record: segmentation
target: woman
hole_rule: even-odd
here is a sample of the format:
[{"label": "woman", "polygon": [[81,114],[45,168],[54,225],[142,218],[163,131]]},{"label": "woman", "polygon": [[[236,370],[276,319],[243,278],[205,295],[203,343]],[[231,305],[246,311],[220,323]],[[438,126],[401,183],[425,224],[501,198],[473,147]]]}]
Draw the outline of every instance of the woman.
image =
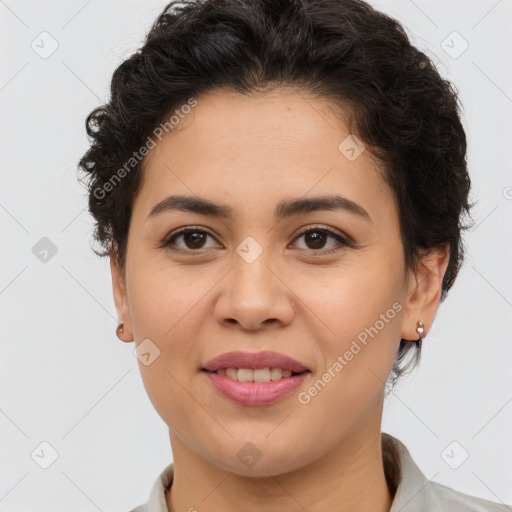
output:
[{"label": "woman", "polygon": [[454,282],[463,258],[460,218],[470,210],[465,133],[460,121],[457,94],[439,75],[429,58],[412,46],[399,23],[358,0],[209,0],[169,4],[153,25],[143,46],[114,72],[109,103],[93,111],[86,121],[92,145],[80,162],[88,181],[90,211],[96,220],[97,253],[110,258],[115,303],[120,322],[116,334],[125,342],[135,341],[143,381],[153,405],[168,426],[174,460],[157,479],[146,504],[135,511],[325,511],[503,511],[511,507],[474,497],[427,480],[400,441],[380,430],[387,381],[393,384],[419,357],[422,340],[432,327],[437,309]]}]

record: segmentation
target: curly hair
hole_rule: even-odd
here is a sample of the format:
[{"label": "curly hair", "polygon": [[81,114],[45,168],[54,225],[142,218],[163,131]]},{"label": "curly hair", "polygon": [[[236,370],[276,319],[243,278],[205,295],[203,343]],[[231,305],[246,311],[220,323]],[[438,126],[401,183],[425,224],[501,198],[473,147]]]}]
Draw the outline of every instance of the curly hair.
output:
[{"label": "curly hair", "polygon": [[[466,162],[466,136],[459,116],[461,106],[456,89],[439,74],[430,58],[413,46],[400,22],[358,0],[187,0],[170,2],[155,21],[140,48],[120,64],[113,74],[109,102],[91,111],[85,123],[91,146],[80,160],[79,167],[87,179],[89,211],[95,220],[94,239],[101,247],[93,251],[100,256],[113,255],[124,272],[128,231],[133,201],[140,187],[144,158],[134,156],[171,112],[203,93],[222,88],[245,94],[252,94],[281,87],[290,87],[333,102],[334,108],[347,115],[351,132],[361,139],[382,165],[382,176],[396,196],[406,268],[416,268],[423,252],[449,241],[450,259],[442,284],[441,302],[453,284],[463,260],[462,230],[470,228],[461,221],[473,205],[468,202],[470,183]],[[421,346],[402,338],[390,379],[393,384],[412,365],[404,364],[407,353],[415,347],[413,368],[419,361]]]}]

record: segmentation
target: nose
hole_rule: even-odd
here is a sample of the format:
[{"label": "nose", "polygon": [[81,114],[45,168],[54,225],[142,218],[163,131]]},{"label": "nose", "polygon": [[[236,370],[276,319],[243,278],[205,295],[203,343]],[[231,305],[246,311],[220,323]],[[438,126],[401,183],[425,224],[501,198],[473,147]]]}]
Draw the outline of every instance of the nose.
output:
[{"label": "nose", "polygon": [[271,255],[264,252],[251,263],[245,260],[237,254],[234,257],[232,269],[223,281],[220,295],[215,306],[215,315],[218,322],[228,326],[242,328],[246,330],[253,331],[264,329],[274,329],[288,325],[292,322],[295,313],[294,304],[294,295],[286,281],[286,277],[276,264],[271,261]]}]

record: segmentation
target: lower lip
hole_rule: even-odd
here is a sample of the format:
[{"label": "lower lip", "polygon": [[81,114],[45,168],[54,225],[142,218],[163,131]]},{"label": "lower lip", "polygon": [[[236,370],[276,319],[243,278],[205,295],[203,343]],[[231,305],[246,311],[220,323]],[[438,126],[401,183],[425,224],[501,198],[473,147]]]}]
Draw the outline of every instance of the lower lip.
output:
[{"label": "lower lip", "polygon": [[305,372],[294,376],[281,378],[281,380],[265,382],[241,382],[216,373],[203,370],[215,388],[219,392],[236,403],[248,406],[258,406],[272,404],[283,398],[300,385],[310,372]]}]

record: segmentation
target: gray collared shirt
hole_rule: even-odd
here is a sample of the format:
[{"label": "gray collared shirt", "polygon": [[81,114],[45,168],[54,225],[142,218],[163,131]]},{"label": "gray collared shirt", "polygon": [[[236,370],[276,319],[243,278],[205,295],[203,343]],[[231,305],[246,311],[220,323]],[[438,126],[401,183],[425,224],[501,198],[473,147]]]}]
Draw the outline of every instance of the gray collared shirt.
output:
[{"label": "gray collared shirt", "polygon": [[[387,442],[382,444],[384,457],[385,451],[393,449],[397,451],[400,463],[400,476],[390,512],[512,512],[512,506],[487,500],[462,493],[436,482],[428,480],[413,460],[408,450],[402,442],[387,433],[380,434]],[[130,512],[168,512],[165,496],[166,490],[171,484],[173,476],[173,464],[169,464],[162,472],[156,480],[152,488],[147,502],[135,508]]]}]

